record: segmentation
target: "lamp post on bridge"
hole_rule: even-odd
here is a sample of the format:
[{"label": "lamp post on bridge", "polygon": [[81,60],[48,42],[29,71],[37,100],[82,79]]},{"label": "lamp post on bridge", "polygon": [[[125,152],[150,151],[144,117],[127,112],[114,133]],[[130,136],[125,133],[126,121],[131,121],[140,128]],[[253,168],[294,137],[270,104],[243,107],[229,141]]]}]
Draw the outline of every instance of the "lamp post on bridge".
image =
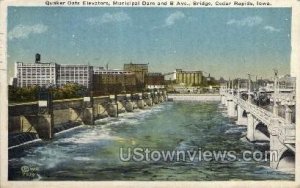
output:
[{"label": "lamp post on bridge", "polygon": [[228,86],[228,90],[227,88],[228,92],[229,93],[230,93],[231,85],[231,81],[229,76]]},{"label": "lamp post on bridge", "polygon": [[237,87],[238,91],[238,95],[237,93],[239,99],[240,97],[240,78],[238,78],[238,85]]},{"label": "lamp post on bridge", "polygon": [[227,83],[227,93],[230,93],[230,77],[229,80]]},{"label": "lamp post on bridge", "polygon": [[231,83],[231,87],[232,95],[234,95],[234,82],[233,81],[235,80],[232,80]]},{"label": "lamp post on bridge", "polygon": [[248,78],[249,76],[248,81],[249,79],[248,88],[248,102],[252,103],[251,102],[251,76],[252,75],[248,74]]},{"label": "lamp post on bridge", "polygon": [[278,80],[278,70],[275,70],[274,68],[274,86],[272,87],[274,87],[273,91],[274,89],[273,102],[273,114],[277,116],[278,116],[278,108],[279,108],[277,103],[278,87],[278,82],[277,84]]}]

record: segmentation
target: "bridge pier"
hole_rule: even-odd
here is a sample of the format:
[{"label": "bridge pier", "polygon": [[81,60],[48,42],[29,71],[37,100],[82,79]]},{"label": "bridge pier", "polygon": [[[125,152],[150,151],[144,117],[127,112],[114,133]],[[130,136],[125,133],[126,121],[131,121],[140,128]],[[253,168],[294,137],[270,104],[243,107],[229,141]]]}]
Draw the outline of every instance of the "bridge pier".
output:
[{"label": "bridge pier", "polygon": [[231,99],[227,99],[228,106],[227,113],[228,111],[228,116],[231,117],[236,117],[237,115],[236,106],[233,100]]},{"label": "bridge pier", "polygon": [[247,136],[246,134],[247,139],[251,142],[255,141],[255,130],[256,126],[258,123],[258,122],[255,118],[251,113],[247,112]]},{"label": "bridge pier", "polygon": [[225,106],[228,107],[228,97],[226,95],[225,100]]},{"label": "bridge pier", "polygon": [[221,95],[221,104],[224,105],[225,105],[226,101],[226,99],[225,95]]},{"label": "bridge pier", "polygon": [[244,109],[239,105],[237,105],[237,122],[235,122],[239,125],[247,125],[247,118],[243,117]]}]

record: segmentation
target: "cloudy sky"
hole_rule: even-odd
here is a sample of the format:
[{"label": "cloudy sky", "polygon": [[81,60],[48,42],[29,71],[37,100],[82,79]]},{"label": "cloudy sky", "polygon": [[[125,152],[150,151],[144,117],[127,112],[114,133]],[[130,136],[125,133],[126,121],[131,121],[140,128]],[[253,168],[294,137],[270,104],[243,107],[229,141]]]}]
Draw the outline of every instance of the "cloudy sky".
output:
[{"label": "cloudy sky", "polygon": [[38,52],[42,55],[42,62],[56,62],[62,64],[87,64],[104,66],[108,63],[110,68],[122,68],[124,63],[149,63],[150,71],[161,72],[169,72],[179,68],[190,70],[203,70],[218,78],[222,76],[226,78],[237,76],[246,77],[248,73],[265,77],[271,77],[275,67],[281,74],[289,74],[290,50],[291,9],[287,8],[250,9],[240,8],[229,8],[225,9],[219,8],[202,9],[198,8],[191,9],[185,8],[172,9],[164,8],[73,8],[21,7],[10,7],[8,11],[8,58],[9,74],[13,75],[13,64],[17,61],[28,63],[34,63],[34,54]]}]

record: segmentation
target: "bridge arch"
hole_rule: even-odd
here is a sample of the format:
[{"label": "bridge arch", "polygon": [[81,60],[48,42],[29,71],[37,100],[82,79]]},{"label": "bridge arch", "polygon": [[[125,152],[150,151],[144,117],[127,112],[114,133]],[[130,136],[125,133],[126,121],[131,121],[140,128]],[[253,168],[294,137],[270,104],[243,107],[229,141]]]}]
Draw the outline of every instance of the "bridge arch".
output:
[{"label": "bridge arch", "polygon": [[267,125],[266,125],[263,123],[259,121],[256,124],[255,122],[254,129],[254,135],[255,141],[261,141],[265,142],[266,141],[270,141],[270,135]]},{"label": "bridge arch", "polygon": [[264,123],[260,122],[257,124],[256,123],[255,130],[257,130],[264,134],[265,136],[270,137],[270,134],[268,128]]},{"label": "bridge arch", "polygon": [[295,167],[295,153],[289,149],[287,148],[286,148],[283,150],[278,152],[277,156],[278,160],[277,162],[276,169],[294,169]]}]

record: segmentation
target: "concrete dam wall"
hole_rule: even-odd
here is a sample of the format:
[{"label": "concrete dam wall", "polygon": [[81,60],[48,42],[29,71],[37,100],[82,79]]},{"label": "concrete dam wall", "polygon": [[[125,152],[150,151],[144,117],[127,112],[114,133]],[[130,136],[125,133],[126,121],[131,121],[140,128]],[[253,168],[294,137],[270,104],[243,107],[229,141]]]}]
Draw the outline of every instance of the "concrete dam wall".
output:
[{"label": "concrete dam wall", "polygon": [[133,112],[135,108],[143,109],[148,106],[149,107],[158,104],[167,100],[166,92],[154,93],[156,94],[144,93],[131,94],[122,95],[102,96],[89,98],[87,101],[83,98],[60,100],[53,101],[51,107],[45,108],[39,108],[38,102],[15,104],[9,105],[9,147],[21,144],[34,139],[39,138],[47,140],[53,138],[55,133],[83,124],[93,125],[95,120],[107,117],[117,117],[119,113],[129,112]]},{"label": "concrete dam wall", "polygon": [[219,101],[221,100],[221,96],[218,94],[169,94],[168,96],[168,100],[175,101]]}]

